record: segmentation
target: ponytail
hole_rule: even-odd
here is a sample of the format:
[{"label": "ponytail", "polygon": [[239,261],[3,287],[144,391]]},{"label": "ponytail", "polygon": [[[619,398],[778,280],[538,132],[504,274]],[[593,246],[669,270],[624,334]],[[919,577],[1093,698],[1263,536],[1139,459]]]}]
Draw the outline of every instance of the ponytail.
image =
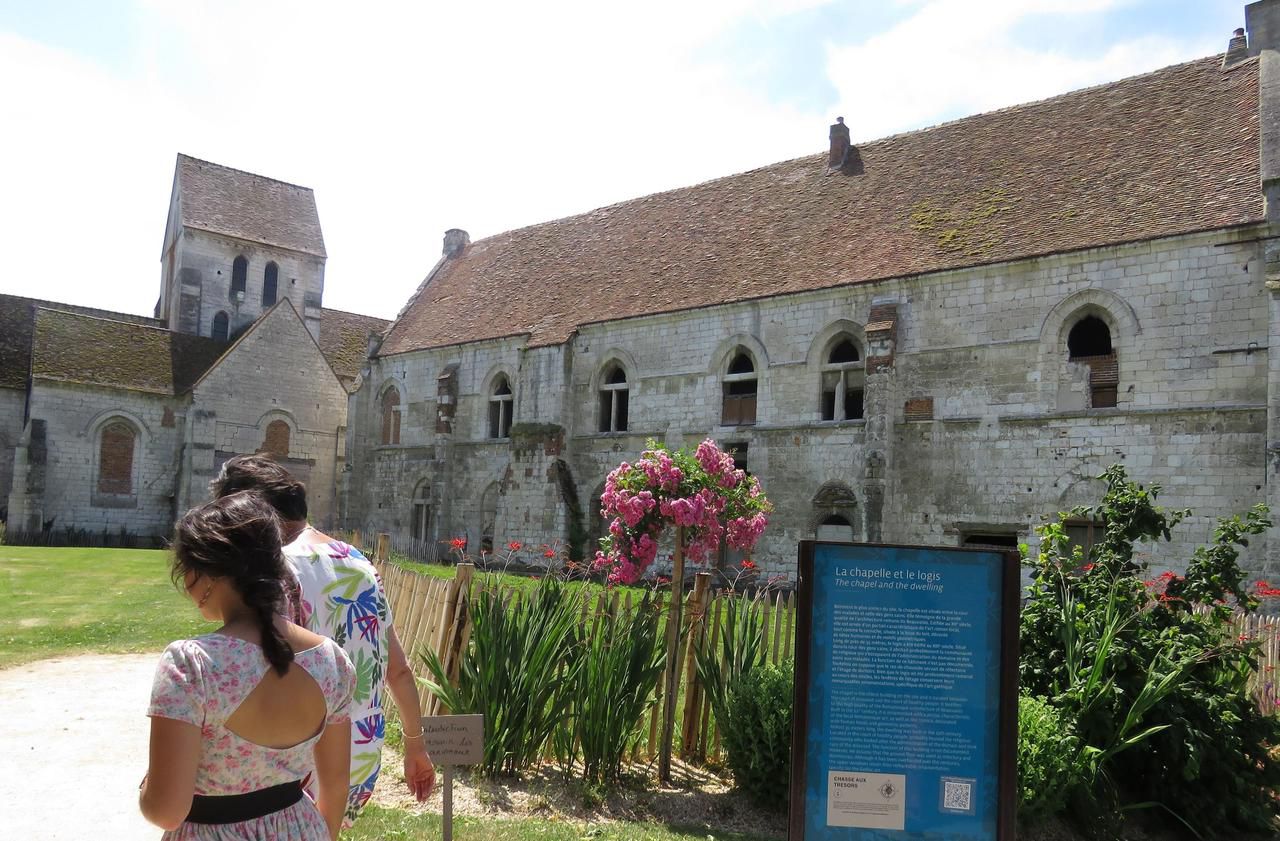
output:
[{"label": "ponytail", "polygon": [[262,649],[266,659],[279,675],[284,676],[293,660],[295,655],[293,648],[280,631],[275,622],[279,606],[279,599],[260,600],[248,605],[253,609],[260,627]]}]

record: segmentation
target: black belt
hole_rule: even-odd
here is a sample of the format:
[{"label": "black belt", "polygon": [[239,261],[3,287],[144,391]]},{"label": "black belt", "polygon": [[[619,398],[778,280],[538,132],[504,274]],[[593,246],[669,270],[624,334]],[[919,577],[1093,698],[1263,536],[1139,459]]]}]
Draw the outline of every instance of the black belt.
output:
[{"label": "black belt", "polygon": [[186,822],[200,824],[230,824],[259,818],[292,806],[303,797],[302,781],[295,781],[242,794],[213,796],[209,795],[195,795]]}]

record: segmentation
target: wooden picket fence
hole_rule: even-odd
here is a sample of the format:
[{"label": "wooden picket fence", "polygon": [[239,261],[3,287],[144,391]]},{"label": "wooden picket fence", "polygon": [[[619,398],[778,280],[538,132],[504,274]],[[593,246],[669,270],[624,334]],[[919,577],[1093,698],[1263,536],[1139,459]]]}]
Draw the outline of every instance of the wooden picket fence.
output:
[{"label": "wooden picket fence", "polygon": [[[371,555],[382,578],[400,640],[418,677],[427,677],[420,655],[426,650],[434,651],[452,679],[456,679],[462,654],[469,639],[470,629],[465,605],[479,579],[470,564],[458,564],[454,578],[448,579],[422,574],[389,562],[389,541],[381,534]],[[680,758],[691,763],[721,758],[720,735],[711,707],[696,678],[696,647],[705,639],[718,654],[728,599],[744,596],[715,593],[710,585],[711,575],[699,572],[685,598],[688,632],[678,652],[679,674],[676,716]],[[795,619],[795,593],[773,592],[762,598],[764,659],[775,664],[793,655]],[[584,629],[589,622],[593,627],[636,608],[634,593],[604,590],[583,601],[581,622]],[[637,762],[658,757],[662,712],[669,700],[665,698],[662,679],[655,684],[655,701],[645,721],[638,722],[642,737],[632,758]],[[441,713],[441,703],[422,686],[419,697],[424,715]],[[660,608],[665,616],[668,594],[662,594]],[[359,547],[359,533],[349,535],[348,540]],[[517,590],[512,598],[522,598]]]},{"label": "wooden picket fence", "polygon": [[1276,714],[1280,709],[1280,616],[1272,615],[1266,616],[1255,613],[1236,616],[1236,629],[1240,636],[1258,640],[1261,644],[1257,666],[1250,683],[1252,692],[1262,712],[1266,714]]}]

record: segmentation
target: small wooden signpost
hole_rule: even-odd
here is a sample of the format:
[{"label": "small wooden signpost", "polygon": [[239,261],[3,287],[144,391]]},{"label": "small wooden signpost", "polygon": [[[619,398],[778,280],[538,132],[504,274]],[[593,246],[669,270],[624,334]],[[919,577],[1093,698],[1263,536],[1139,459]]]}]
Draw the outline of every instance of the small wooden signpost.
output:
[{"label": "small wooden signpost", "polygon": [[443,715],[422,717],[421,724],[427,750],[435,764],[443,770],[442,813],[443,841],[452,841],[452,768],[456,765],[469,765],[482,763],[484,754],[484,715]]}]

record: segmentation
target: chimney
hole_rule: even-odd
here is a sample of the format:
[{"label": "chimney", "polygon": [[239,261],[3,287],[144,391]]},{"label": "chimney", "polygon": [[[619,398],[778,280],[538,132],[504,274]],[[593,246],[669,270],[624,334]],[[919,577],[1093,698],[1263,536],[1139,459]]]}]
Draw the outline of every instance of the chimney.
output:
[{"label": "chimney", "polygon": [[1250,57],[1259,55],[1263,50],[1280,50],[1280,0],[1260,0],[1247,5],[1245,9],[1248,53]]},{"label": "chimney", "polygon": [[459,229],[450,229],[444,234],[443,255],[446,257],[453,257],[459,255],[470,243],[469,235],[465,230]]},{"label": "chimney", "polygon": [[849,128],[844,124],[844,117],[837,117],[837,122],[830,127],[830,152],[828,164],[829,169],[839,169],[844,167],[847,162],[851,145]]},{"label": "chimney", "polygon": [[1229,42],[1228,48],[1224,57],[1222,65],[1225,69],[1247,58],[1249,54],[1248,49],[1248,42],[1244,28],[1237,28]]}]

